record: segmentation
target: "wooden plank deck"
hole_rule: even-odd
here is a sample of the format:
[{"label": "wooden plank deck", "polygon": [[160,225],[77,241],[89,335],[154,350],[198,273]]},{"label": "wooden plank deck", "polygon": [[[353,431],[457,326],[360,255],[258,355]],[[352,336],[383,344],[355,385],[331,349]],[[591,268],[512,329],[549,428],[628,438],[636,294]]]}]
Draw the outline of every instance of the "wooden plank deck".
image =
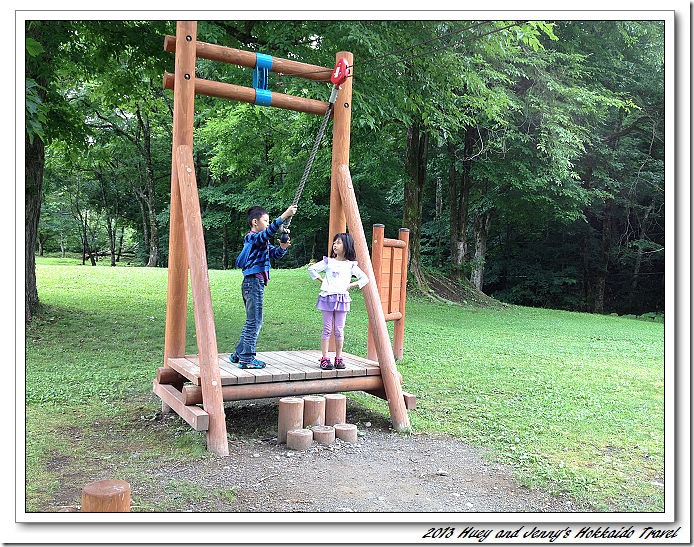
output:
[{"label": "wooden plank deck", "polygon": [[[346,378],[358,376],[380,376],[380,368],[377,362],[349,354],[343,354],[345,369],[321,370],[319,366],[319,361],[321,354],[319,350],[298,350],[294,351],[282,351],[258,352],[257,357],[268,365],[263,369],[241,369],[229,361],[229,353],[220,353],[218,362],[222,387],[240,384],[267,383],[294,381],[316,380],[334,378]],[[168,365],[195,385],[200,386],[200,371],[198,355],[187,355],[182,358],[173,358],[168,360]]]},{"label": "wooden plank deck", "polygon": [[[322,352],[316,350],[257,352],[257,358],[266,362],[267,366],[263,369],[241,369],[229,361],[229,353],[219,354],[217,364],[219,366],[223,401],[333,393],[353,391],[365,391],[385,399],[385,393],[380,368],[377,362],[362,357],[343,353],[345,369],[321,370],[318,363]],[[201,378],[198,355],[187,355],[181,358],[169,358],[167,367],[160,367],[152,387],[157,395],[196,430],[207,430],[209,415],[199,406],[203,401],[202,397]],[[407,408],[415,408],[416,397],[403,392]]]}]

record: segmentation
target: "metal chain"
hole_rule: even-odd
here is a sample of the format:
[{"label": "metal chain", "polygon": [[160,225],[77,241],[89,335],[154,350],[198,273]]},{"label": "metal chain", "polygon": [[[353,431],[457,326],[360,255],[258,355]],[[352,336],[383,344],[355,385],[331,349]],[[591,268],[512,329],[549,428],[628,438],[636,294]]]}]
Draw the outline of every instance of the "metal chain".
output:
[{"label": "metal chain", "polygon": [[[297,206],[307,180],[320,143],[322,139],[331,112],[334,105],[334,102],[329,102],[328,107],[325,113],[310,155],[301,180],[296,192],[293,203],[294,206]],[[290,217],[283,225],[285,230],[289,228],[293,217]]]}]

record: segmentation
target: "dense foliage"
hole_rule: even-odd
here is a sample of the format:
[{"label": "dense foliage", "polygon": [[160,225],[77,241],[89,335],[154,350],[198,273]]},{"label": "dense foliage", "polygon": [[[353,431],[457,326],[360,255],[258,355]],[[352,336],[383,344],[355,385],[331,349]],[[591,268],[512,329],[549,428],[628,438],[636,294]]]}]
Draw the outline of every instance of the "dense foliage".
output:
[{"label": "dense foliage", "polygon": [[[333,67],[336,51],[352,51],[355,59],[350,168],[368,238],[372,223],[383,223],[390,238],[403,225],[411,230],[413,282],[425,284],[421,271],[436,271],[504,301],[535,306],[602,312],[639,313],[664,310],[664,23],[656,21],[200,21],[197,40]],[[163,35],[175,33],[175,22],[34,21],[27,23],[27,167],[42,184],[28,184],[27,205],[28,252],[80,252],[86,261],[101,258],[151,266],[166,266],[171,155],[172,92],[162,90],[161,75],[173,71],[174,56],[162,50]],[[278,214],[292,201],[320,123],[319,117],[199,96],[196,100],[195,159],[210,268],[230,268],[246,228],[245,211],[257,202]],[[317,155],[294,224],[292,253],[279,267],[303,265],[326,252],[331,160],[328,130]],[[327,84],[271,73],[271,91],[325,100],[331,91]],[[251,70],[198,59],[197,77],[251,86]],[[34,239],[30,238],[34,218],[38,223]]]}]

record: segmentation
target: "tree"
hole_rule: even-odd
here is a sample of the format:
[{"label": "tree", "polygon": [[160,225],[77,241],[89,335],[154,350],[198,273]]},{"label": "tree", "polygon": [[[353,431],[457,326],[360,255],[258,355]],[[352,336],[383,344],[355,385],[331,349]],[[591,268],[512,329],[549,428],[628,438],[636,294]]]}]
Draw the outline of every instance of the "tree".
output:
[{"label": "tree", "polygon": [[[337,50],[353,51],[355,58],[350,171],[366,232],[373,221],[410,229],[412,279],[426,290],[427,276],[434,267],[447,277],[519,303],[586,309],[610,309],[619,300],[640,306],[663,301],[657,281],[663,261],[662,25],[652,22],[374,21],[201,21],[197,39],[331,67]],[[40,218],[34,198],[48,192],[44,207],[57,215],[68,195],[59,188],[74,188],[81,179],[80,198],[91,217],[79,224],[90,247],[95,239],[115,257],[117,232],[127,226],[137,232],[146,264],[166,265],[165,237],[171,158],[171,93],[161,91],[161,74],[172,67],[174,57],[161,48],[162,37],[174,22],[34,22],[52,51],[49,62],[38,41],[28,41],[27,82],[27,235],[31,234],[30,218]],[[314,140],[320,117],[197,96],[194,159],[210,266],[228,267],[246,229],[245,210],[255,203],[282,210],[293,197]],[[319,257],[325,250],[329,201],[330,153],[328,130],[317,155],[292,228],[293,252],[283,266],[294,267]],[[271,90],[324,100],[331,90],[329,84],[271,73]],[[249,69],[198,59],[195,70],[200,77],[250,86]],[[41,223],[42,245],[58,245],[53,221]],[[47,173],[42,153],[52,159],[77,158]],[[33,272],[34,243],[27,241],[27,281]],[[29,184],[29,176],[44,183],[42,188]],[[39,139],[44,149],[29,151]]]},{"label": "tree", "polygon": [[34,253],[36,249],[41,206],[46,142],[58,136],[70,118],[69,111],[57,104],[54,83],[56,76],[55,56],[61,45],[69,39],[69,25],[64,22],[57,22],[49,27],[41,22],[26,22],[26,53],[25,78],[26,82],[25,173],[25,320],[29,321],[38,310],[39,300],[36,284]]},{"label": "tree", "polygon": [[599,237],[597,245],[584,244],[584,295],[587,310],[604,312],[608,293],[637,305],[645,300],[639,289],[639,279],[646,256],[654,267],[649,273],[663,272],[664,244],[663,216],[664,210],[664,29],[660,21],[624,21],[611,23],[595,21],[561,27],[567,38],[562,47],[567,51],[586,50],[592,53],[586,64],[586,85],[621,98],[621,102],[602,112],[589,149],[578,166],[584,185],[604,197],[585,206],[584,213],[592,230],[584,233],[584,238]]},{"label": "tree", "polygon": [[[95,81],[97,75],[109,75],[108,83],[115,101],[137,89],[127,77],[134,73],[141,79],[141,72],[154,71],[159,77],[163,55],[160,38],[167,24],[163,22],[111,21],[26,21],[27,51],[25,73],[27,94],[26,99],[25,177],[26,181],[25,202],[26,237],[25,244],[26,279],[25,290],[25,317],[27,322],[38,309],[39,300],[36,288],[34,252],[36,248],[38,224],[40,217],[46,145],[61,139],[78,148],[87,146],[85,121],[79,114],[71,100],[75,82]],[[116,64],[128,70],[114,71]]]}]

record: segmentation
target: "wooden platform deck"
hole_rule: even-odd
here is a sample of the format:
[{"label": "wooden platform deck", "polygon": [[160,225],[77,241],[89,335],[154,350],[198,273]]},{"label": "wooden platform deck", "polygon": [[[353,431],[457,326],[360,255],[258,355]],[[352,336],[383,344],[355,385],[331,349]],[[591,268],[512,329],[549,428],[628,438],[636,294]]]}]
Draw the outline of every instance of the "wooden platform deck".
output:
[{"label": "wooden platform deck", "polygon": [[[364,391],[385,399],[385,392],[379,364],[369,359],[349,354],[343,354],[345,369],[321,370],[319,366],[320,350],[298,350],[294,351],[258,352],[256,357],[268,364],[264,369],[240,369],[229,361],[229,353],[219,354],[218,363],[224,401],[228,401],[358,391]],[[169,358],[168,366],[159,368],[154,383],[154,392],[196,430],[206,430],[209,424],[208,415],[199,405],[203,402],[199,361],[198,355],[187,355],[181,358]],[[407,408],[414,408],[416,399],[411,394],[404,394]]]},{"label": "wooden platform deck", "polygon": [[[377,362],[349,354],[344,355],[345,369],[321,370],[319,366],[320,351],[314,350],[297,351],[258,352],[257,358],[267,363],[266,369],[241,369],[236,365],[230,362],[228,353],[220,354],[218,361],[222,386],[244,384],[310,380],[329,378],[338,378],[360,376],[380,376],[380,368]],[[200,385],[200,373],[198,355],[188,355],[183,358],[169,360],[169,365],[195,385]]]}]

